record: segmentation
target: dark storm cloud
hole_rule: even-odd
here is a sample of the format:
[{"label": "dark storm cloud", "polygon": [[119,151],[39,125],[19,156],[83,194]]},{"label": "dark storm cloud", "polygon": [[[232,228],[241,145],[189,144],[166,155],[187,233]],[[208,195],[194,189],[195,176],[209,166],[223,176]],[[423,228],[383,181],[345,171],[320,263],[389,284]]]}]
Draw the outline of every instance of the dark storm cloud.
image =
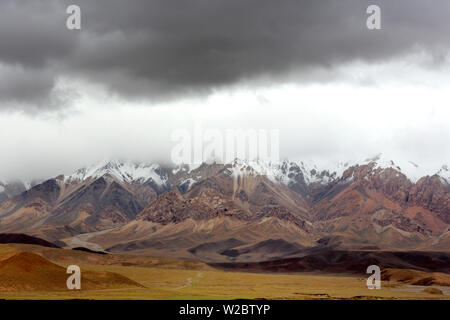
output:
[{"label": "dark storm cloud", "polygon": [[[74,77],[103,84],[116,93],[131,98],[165,99],[181,95],[206,93],[211,89],[261,77],[275,81],[289,76],[302,81],[317,69],[325,69],[331,74],[336,66],[355,61],[378,62],[421,50],[430,53],[438,64],[445,60],[450,42],[450,2],[446,0],[427,1],[421,0],[283,0],[279,1],[267,0],[129,0],[3,0],[0,4],[0,83],[7,83],[0,86],[0,108],[8,105],[10,101],[45,107],[58,106],[51,102],[55,81],[59,76]],[[82,11],[82,31],[70,31],[65,28],[66,8],[70,4],[79,4]],[[382,31],[369,31],[366,27],[366,9],[369,4],[379,4],[382,10]],[[19,70],[17,75],[11,77],[11,70]]]}]

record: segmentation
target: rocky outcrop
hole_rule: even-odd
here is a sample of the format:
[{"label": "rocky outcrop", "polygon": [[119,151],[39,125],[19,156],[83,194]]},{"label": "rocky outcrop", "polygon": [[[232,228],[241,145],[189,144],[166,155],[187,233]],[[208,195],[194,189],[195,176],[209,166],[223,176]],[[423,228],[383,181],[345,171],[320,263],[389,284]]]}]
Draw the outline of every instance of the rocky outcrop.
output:
[{"label": "rocky outcrop", "polygon": [[409,193],[408,204],[415,205],[426,208],[435,213],[445,222],[450,224],[450,187],[448,184],[444,184],[442,180],[439,176],[435,175],[430,178],[429,176],[421,178],[416,184],[412,186]]}]

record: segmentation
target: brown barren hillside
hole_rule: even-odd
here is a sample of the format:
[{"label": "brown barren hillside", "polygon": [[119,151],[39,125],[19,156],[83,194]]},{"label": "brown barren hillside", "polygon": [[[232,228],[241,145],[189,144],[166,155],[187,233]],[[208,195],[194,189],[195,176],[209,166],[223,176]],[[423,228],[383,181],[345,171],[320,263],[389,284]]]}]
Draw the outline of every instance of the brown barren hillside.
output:
[{"label": "brown barren hillside", "polygon": [[[68,290],[66,286],[66,281],[69,276],[66,272],[65,268],[51,262],[37,254],[29,252],[18,251],[13,254],[9,253],[7,258],[0,262],[0,291],[61,291]],[[142,287],[141,285],[121,275],[110,272],[89,272],[82,272],[81,285],[83,290],[103,289],[111,287]]]},{"label": "brown barren hillside", "polygon": [[450,286],[450,276],[449,274],[434,272],[436,273],[428,273],[415,270],[399,269],[386,269],[382,271],[381,277],[383,281],[400,282],[406,284],[426,286],[436,285],[441,286]]}]

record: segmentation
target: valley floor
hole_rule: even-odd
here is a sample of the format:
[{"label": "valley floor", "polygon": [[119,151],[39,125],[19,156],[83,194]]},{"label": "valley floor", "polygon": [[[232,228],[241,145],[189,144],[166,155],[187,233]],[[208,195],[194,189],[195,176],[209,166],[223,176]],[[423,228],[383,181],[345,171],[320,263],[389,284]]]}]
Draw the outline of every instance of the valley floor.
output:
[{"label": "valley floor", "polygon": [[[366,286],[366,277],[350,275],[301,273],[297,274],[230,272],[214,269],[200,263],[188,264],[184,262],[171,260],[166,261],[161,258],[151,258],[153,265],[139,260],[144,266],[136,265],[137,261],[131,259],[129,265],[123,262],[126,257],[119,257],[123,260],[105,260],[110,258],[93,254],[60,249],[43,249],[36,246],[19,246],[12,249],[1,248],[0,252],[11,256],[11,250],[29,250],[47,258],[51,257],[53,262],[64,268],[69,264],[70,259],[75,259],[83,272],[102,272],[109,271],[126,277],[144,286],[143,288],[122,286],[96,290],[84,290],[82,281],[82,290],[76,291],[63,290],[57,291],[0,291],[0,299],[195,299],[327,299],[450,299],[450,287],[444,287],[432,286],[439,289],[445,294],[434,294],[423,292],[426,287],[406,285],[394,282],[382,281],[382,290],[369,290]],[[0,285],[3,276],[0,270]]]}]

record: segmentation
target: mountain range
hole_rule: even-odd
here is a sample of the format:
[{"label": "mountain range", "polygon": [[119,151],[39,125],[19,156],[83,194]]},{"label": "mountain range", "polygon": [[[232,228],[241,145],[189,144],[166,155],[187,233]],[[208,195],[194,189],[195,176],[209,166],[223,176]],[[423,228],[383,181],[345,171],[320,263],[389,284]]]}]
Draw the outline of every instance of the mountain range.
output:
[{"label": "mountain range", "polygon": [[181,165],[176,167],[157,164],[105,161],[39,183],[0,183],[0,233],[23,233],[41,238],[61,246],[82,246],[99,251],[145,253],[216,262],[235,262],[258,261],[297,257],[322,249],[345,250],[417,250],[450,251],[450,172],[448,164],[431,173],[424,172],[416,163],[391,160],[381,154],[356,163],[338,163],[324,168],[307,161],[283,161],[279,163],[236,160],[227,164],[206,163],[196,166]]}]

